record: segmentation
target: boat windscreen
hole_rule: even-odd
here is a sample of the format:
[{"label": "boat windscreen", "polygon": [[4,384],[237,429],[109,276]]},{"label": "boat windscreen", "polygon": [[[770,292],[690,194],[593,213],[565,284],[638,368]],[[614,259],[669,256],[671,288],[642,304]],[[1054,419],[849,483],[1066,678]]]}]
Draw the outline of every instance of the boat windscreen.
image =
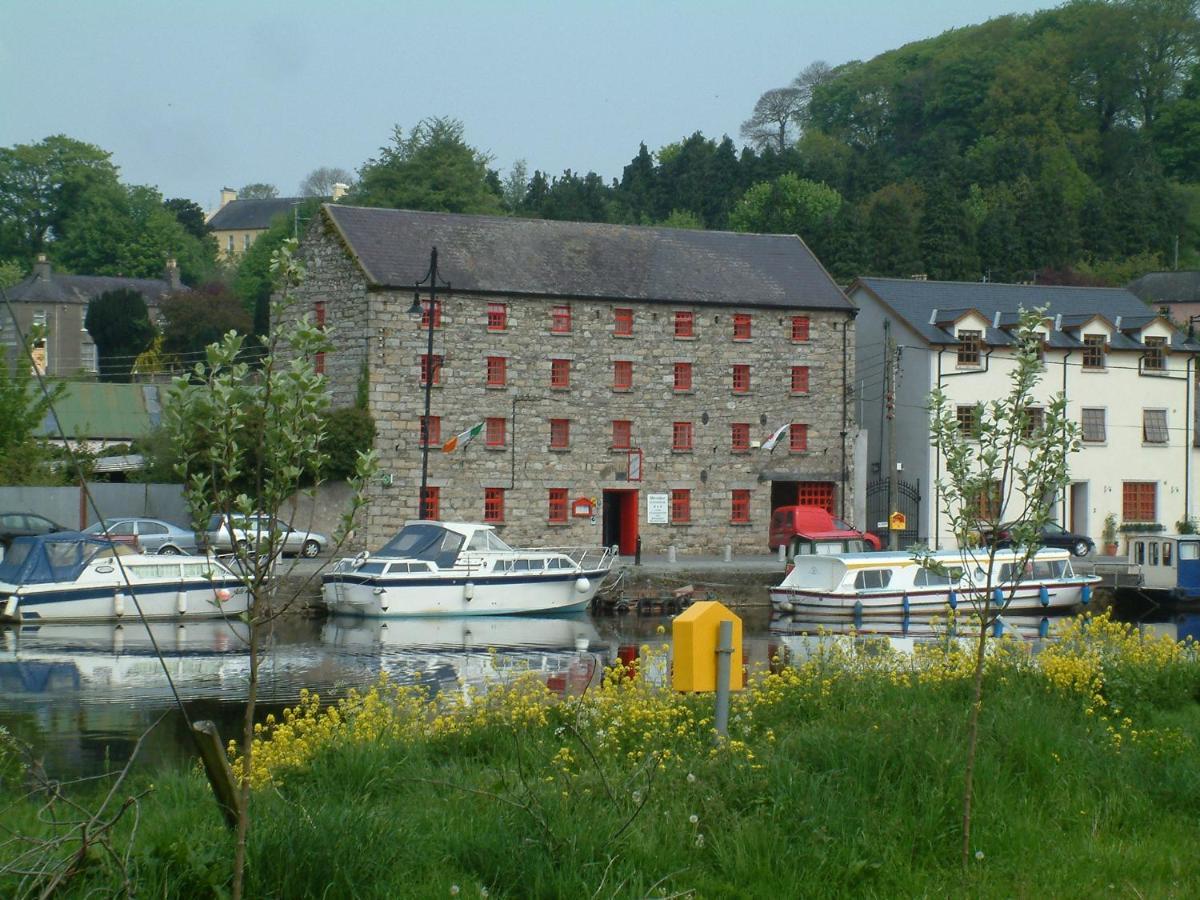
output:
[{"label": "boat windscreen", "polygon": [[374,556],[399,557],[435,562],[441,568],[451,567],[464,542],[463,536],[432,523],[415,523],[406,526]]}]

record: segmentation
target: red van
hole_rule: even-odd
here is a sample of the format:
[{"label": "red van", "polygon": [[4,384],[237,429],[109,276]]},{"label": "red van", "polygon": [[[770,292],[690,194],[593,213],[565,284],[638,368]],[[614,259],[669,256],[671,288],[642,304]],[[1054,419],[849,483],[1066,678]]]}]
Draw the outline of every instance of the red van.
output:
[{"label": "red van", "polygon": [[831,555],[850,552],[877,551],[881,549],[881,542],[877,536],[857,530],[820,507],[797,505],[777,508],[772,515],[769,533],[769,548],[774,551],[781,545],[788,547],[788,555]]}]

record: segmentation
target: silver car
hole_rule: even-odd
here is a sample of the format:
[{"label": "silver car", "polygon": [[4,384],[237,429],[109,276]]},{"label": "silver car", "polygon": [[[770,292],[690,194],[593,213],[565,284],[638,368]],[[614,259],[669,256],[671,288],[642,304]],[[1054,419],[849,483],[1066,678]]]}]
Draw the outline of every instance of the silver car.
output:
[{"label": "silver car", "polygon": [[104,533],[118,539],[128,539],[131,544],[134,540],[143,553],[156,553],[165,555],[196,554],[198,550],[196,535],[190,530],[161,519],[139,517],[135,518],[110,518],[103,523],[97,522],[84,529],[85,533],[96,534]]},{"label": "silver car", "polygon": [[326,535],[315,532],[294,529],[286,520],[261,514],[247,517],[235,513],[229,516],[233,529],[232,539],[224,516],[218,514],[211,517],[204,535],[207,544],[214,552],[233,552],[235,545],[266,544],[273,524],[282,537],[282,552],[309,558],[317,557],[331,542]]}]

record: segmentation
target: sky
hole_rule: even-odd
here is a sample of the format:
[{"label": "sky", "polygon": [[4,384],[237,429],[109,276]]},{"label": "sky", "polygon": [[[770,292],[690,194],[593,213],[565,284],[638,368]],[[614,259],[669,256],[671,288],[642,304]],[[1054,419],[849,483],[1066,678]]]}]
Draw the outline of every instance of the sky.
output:
[{"label": "sky", "polygon": [[568,169],[617,179],[643,141],[651,151],[699,131],[715,140],[728,133],[740,147],[739,128],[764,90],[784,86],[808,64],[819,59],[835,65],[1008,13],[1026,13],[1056,5],[1052,0],[727,0],[608,0],[494,0],[360,0],[268,2],[264,0],[1,0],[0,5],[0,147],[33,142],[60,132],[110,151],[125,183],[154,185],[167,197],[185,197],[213,210],[221,188],[265,181],[294,196],[304,175],[323,165],[353,172],[389,141],[394,125],[407,129],[428,116],[456,117],[464,124],[467,143],[487,153],[503,177],[517,160],[555,176]]}]

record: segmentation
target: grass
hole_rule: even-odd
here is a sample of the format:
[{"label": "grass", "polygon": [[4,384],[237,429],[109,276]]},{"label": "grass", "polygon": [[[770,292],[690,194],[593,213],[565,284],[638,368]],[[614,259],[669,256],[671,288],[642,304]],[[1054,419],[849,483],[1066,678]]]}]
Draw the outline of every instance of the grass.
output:
[{"label": "grass", "polygon": [[[965,872],[958,861],[967,684],[959,652],[917,661],[840,646],[829,653],[757,682],[735,702],[729,742],[713,748],[710,697],[682,697],[618,676],[580,701],[555,702],[534,683],[516,683],[457,711],[423,712],[404,691],[385,686],[341,707],[334,728],[317,700],[263,734],[258,756],[271,762],[254,794],[247,897],[595,897],[968,896],[999,897],[1193,896],[1200,888],[1195,810],[1200,807],[1200,772],[1193,763],[1200,732],[1200,665],[1190,647],[1169,651],[1114,637],[1100,629],[1033,660],[1020,651],[994,653],[987,676],[973,833],[977,856]],[[140,803],[136,836],[124,822],[114,844],[132,848],[128,871],[138,896],[201,897],[224,895],[233,848],[201,774],[182,771],[161,779]],[[119,892],[121,868],[98,852],[66,888],[70,897]],[[17,800],[1,820],[10,833],[49,834],[33,800]],[[0,872],[0,895],[14,896],[27,884]],[[0,847],[0,863],[13,856],[11,840]]]}]

